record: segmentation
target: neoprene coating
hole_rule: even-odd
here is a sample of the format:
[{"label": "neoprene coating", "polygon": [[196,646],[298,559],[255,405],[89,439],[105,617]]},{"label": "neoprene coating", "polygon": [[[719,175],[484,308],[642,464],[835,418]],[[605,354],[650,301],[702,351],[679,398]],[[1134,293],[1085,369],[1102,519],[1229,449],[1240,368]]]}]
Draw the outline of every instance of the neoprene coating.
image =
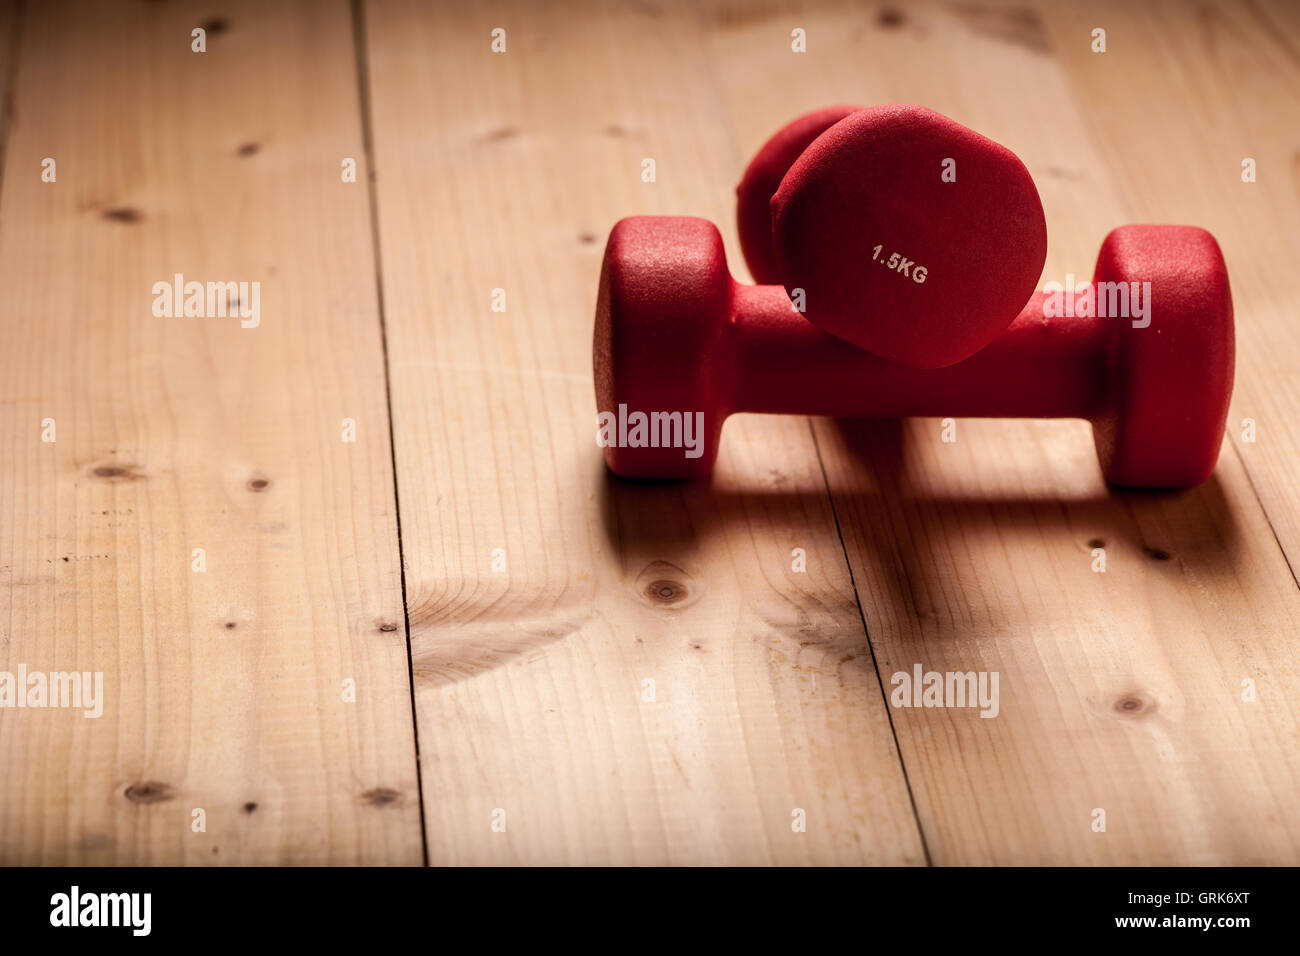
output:
[{"label": "neoprene coating", "polygon": [[[908,369],[882,359],[812,326],[795,310],[783,287],[739,285],[730,277],[718,229],[702,218],[634,217],[616,223],[606,247],[596,311],[594,361],[597,408],[623,423],[604,452],[610,470],[635,478],[694,478],[712,471],[724,420],[735,411],[849,416],[1074,417],[1091,420],[1105,478],[1121,485],[1188,488],[1208,478],[1218,457],[1232,388],[1234,360],[1233,310],[1226,271],[1218,245],[1208,231],[1186,226],[1127,226],[1114,230],[1103,243],[1093,280],[1115,284],[1094,293],[1093,301],[1119,304],[1120,288],[1141,290],[1125,310],[1145,302],[1145,317],[1098,315],[1095,307],[1060,316],[1048,292],[1036,293],[1000,337],[966,361],[937,370]],[[698,455],[673,440],[698,415]],[[638,430],[637,413],[649,424]]]}]

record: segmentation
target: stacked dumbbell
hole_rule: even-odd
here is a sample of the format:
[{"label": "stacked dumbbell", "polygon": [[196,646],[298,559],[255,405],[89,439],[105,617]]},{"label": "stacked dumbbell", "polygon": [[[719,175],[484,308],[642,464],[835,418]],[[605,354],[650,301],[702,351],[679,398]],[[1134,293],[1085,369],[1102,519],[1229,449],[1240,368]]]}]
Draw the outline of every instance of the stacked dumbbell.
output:
[{"label": "stacked dumbbell", "polygon": [[[737,284],[728,272],[719,231],[704,219],[635,216],[615,224],[606,249],[595,318],[595,381],[606,462],[616,474],[643,479],[705,476],[713,467],[723,422],[734,411],[873,417],[926,416],[1083,418],[1091,421],[1104,476],[1118,485],[1186,488],[1207,478],[1217,459],[1232,385],[1234,346],[1231,297],[1221,252],[1210,233],[1190,226],[1125,226],[1106,237],[1095,268],[1091,307],[1060,315],[1060,293],[1034,292],[1047,249],[1040,199],[1024,166],[1006,149],[927,109],[895,105],[864,110],[843,107],[808,115],[779,133],[756,155],[738,189],[741,247],[759,286]],[[1098,290],[1141,297],[1140,321],[1098,307]]]}]

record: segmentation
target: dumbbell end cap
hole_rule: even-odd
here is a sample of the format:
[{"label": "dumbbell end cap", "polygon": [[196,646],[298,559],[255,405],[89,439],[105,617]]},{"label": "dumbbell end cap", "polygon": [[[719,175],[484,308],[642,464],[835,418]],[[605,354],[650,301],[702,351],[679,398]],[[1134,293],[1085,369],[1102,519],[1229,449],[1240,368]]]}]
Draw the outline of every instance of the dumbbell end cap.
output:
[{"label": "dumbbell end cap", "polygon": [[864,108],[859,106],[841,105],[814,110],[795,119],[772,135],[759,149],[747,167],[737,187],[737,225],[742,253],[754,281],[759,284],[779,285],[782,281],[772,242],[772,217],[771,200],[788,170],[811,143],[826,130],[850,114]]},{"label": "dumbbell end cap", "polygon": [[916,368],[937,368],[957,363],[983,348],[1010,325],[1037,287],[1046,254],[1046,224],[1039,194],[1024,164],[1009,149],[932,110],[906,103],[857,110],[829,127],[799,154],[771,199],[773,252],[783,285],[814,325],[895,363]]},{"label": "dumbbell end cap", "polygon": [[727,267],[722,240],[715,226],[707,220],[689,217],[638,216],[623,219],[614,225],[605,248],[596,309],[593,354],[598,436],[610,471],[629,478],[686,479],[707,476],[715,462],[723,420],[727,378],[725,355],[716,346],[730,314],[733,282]]},{"label": "dumbbell end cap", "polygon": [[1218,243],[1207,230],[1188,226],[1131,225],[1114,229],[1103,243],[1093,278],[1099,317],[1103,299],[1119,294],[1119,285],[1144,290],[1146,316],[1122,315],[1104,319],[1115,324],[1110,338],[1108,408],[1093,421],[1096,445],[1105,478],[1114,485],[1153,488],[1187,488],[1200,484],[1212,474],[1221,448],[1234,379],[1235,347],[1233,307],[1226,267]]}]

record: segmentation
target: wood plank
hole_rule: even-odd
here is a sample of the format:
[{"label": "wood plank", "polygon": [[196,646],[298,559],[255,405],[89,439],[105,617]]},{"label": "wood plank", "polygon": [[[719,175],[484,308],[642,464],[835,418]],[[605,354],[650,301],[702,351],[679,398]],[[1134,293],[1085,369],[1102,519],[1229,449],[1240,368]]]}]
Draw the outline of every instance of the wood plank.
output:
[{"label": "wood plank", "polygon": [[[695,15],[685,6],[573,4],[562,17],[527,3],[460,10],[386,1],[366,5],[394,424],[430,860],[434,863],[608,863],[923,862],[924,855],[807,423],[797,418],[729,424],[713,484],[637,485],[609,477],[596,446],[591,364],[592,316],[603,241],[616,218],[637,213],[694,214],[717,220],[736,249],[729,205],[739,164]],[[644,157],[657,160],[657,182],[639,180]],[[495,27],[506,28],[506,53],[489,51]],[[807,573],[792,572],[791,551],[807,551]],[[506,312],[491,311],[493,289],[506,290]],[[807,812],[807,833],[791,831],[796,808]],[[491,829],[497,810],[505,811],[505,832]],[[655,702],[642,700],[646,679],[654,681]]]},{"label": "wood plank", "polygon": [[[959,709],[896,709],[893,717],[931,855],[936,863],[1117,863],[1144,864],[1295,863],[1300,846],[1297,666],[1288,646],[1300,620],[1296,588],[1245,473],[1230,447],[1211,482],[1188,494],[1123,493],[1103,485],[1085,423],[959,421],[956,444],[942,443],[939,422],[841,423],[818,420],[815,429],[883,681],[920,663],[926,670],[1000,673],[1000,715],[993,720]],[[1126,72],[1122,67],[1149,56],[1150,39],[1121,62],[1106,61],[1110,79],[1083,105],[1074,92],[1093,83],[1093,74],[1074,78],[1053,51],[1063,41],[1086,45],[1092,12],[1070,14],[1068,31],[1050,25],[1064,6],[924,5],[888,12],[827,4],[744,16],[725,6],[710,22],[711,41],[737,137],[748,152],[781,123],[804,109],[836,102],[912,101],[928,104],[1014,148],[1025,160],[1043,192],[1051,239],[1046,277],[1088,276],[1104,233],[1117,224],[1147,218],[1197,222],[1201,208],[1170,202],[1157,213],[1126,202],[1200,149],[1189,139],[1172,151],[1163,143],[1160,117],[1175,117],[1184,98],[1172,78],[1144,104],[1157,129],[1139,143],[1125,134],[1135,118],[1122,112],[1099,138],[1091,125],[1152,79],[1150,70]],[[792,57],[787,39],[793,25],[807,29],[809,53]],[[1259,271],[1282,272],[1281,250],[1260,251]],[[1092,572],[1094,543],[1105,544],[1108,572]],[[1144,171],[1140,186],[1117,185],[1134,166]],[[1281,232],[1268,222],[1255,221],[1263,243]],[[1096,807],[1107,811],[1107,832],[1091,829]],[[1241,700],[1245,679],[1256,682],[1258,702]]]},{"label": "wood plank", "polygon": [[[1300,392],[1296,386],[1296,356],[1300,351],[1300,331],[1293,320],[1300,293],[1300,235],[1294,225],[1300,218],[1300,143],[1295,122],[1300,101],[1300,8],[1290,2],[1206,3],[1194,7],[1169,2],[1138,7],[1109,3],[1097,23],[1108,26],[1108,51],[1101,56],[1072,41],[1091,21],[1070,9],[1050,18],[1052,42],[1061,49],[1072,93],[1085,119],[1083,133],[1116,172],[1114,180],[1128,215],[1136,221],[1173,221],[1200,224],[1216,235],[1227,261],[1234,299],[1238,343],[1236,383],[1228,433],[1234,450],[1241,458],[1293,569],[1300,566],[1300,507],[1293,492],[1295,464],[1300,451]],[[1242,161],[1256,160],[1256,182],[1242,182]],[[1252,442],[1246,420],[1255,422]]]},{"label": "wood plank", "polygon": [[[99,720],[68,709],[0,710],[0,861],[9,864],[420,863],[422,847],[383,366],[350,16],[346,3],[28,4],[2,202],[0,277],[6,308],[0,377],[0,669],[102,671],[105,703]],[[153,284],[177,273],[191,280],[261,282],[260,325],[243,329],[238,318],[155,318]],[[339,163],[349,155],[362,161],[361,186],[341,183]],[[190,52],[190,30],[207,23],[207,53]],[[40,181],[41,159],[56,158],[57,183]],[[340,441],[344,417],[358,425],[355,444]],[[56,420],[56,442],[41,442],[44,418]],[[192,571],[194,548],[206,551],[206,572]],[[355,704],[343,701],[343,681],[356,681]],[[206,831],[194,832],[194,809],[206,811]]]},{"label": "wood plank", "polygon": [[17,56],[16,44],[20,35],[20,18],[17,0],[3,0],[0,4],[0,186],[3,181],[3,163],[9,128],[12,121],[12,105],[11,90],[14,70],[16,66]]}]

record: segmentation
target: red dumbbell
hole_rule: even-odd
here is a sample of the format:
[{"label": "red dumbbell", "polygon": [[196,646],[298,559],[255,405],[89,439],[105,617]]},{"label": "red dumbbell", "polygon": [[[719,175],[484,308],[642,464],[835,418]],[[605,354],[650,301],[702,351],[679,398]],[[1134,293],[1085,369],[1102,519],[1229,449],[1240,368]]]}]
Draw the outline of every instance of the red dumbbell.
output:
[{"label": "red dumbbell", "polygon": [[737,190],[741,246],[757,282],[783,285],[808,319],[822,329],[899,364],[921,368],[941,367],[965,359],[989,343],[1008,326],[1037,286],[1046,252],[1046,228],[1041,202],[1028,171],[1012,152],[946,117],[917,105],[894,104],[869,108],[833,107],[800,117],[773,136],[753,159]]},{"label": "red dumbbell", "polygon": [[839,105],[816,110],[798,117],[773,134],[760,148],[747,167],[736,189],[738,234],[744,259],[755,282],[762,285],[782,285],[781,271],[772,244],[771,198],[776,194],[787,171],[817,137],[850,114],[865,109],[859,106]]},{"label": "red dumbbell", "polygon": [[727,268],[721,237],[712,223],[695,218],[635,217],[616,223],[606,247],[596,311],[594,360],[599,439],[612,472],[634,478],[693,478],[708,474],[713,467],[724,420],[735,411],[868,417],[934,416],[1083,418],[1091,421],[1104,476],[1117,485],[1187,488],[1206,479],[1218,458],[1232,385],[1235,354],[1231,297],[1223,257],[1213,237],[1201,228],[1174,226],[1125,226],[1110,232],[1097,259],[1093,289],[1112,301],[1135,281],[1145,317],[1136,324],[1131,318],[1046,317],[1052,296],[1038,292],[996,341],[961,363],[937,370],[901,368],[822,331],[796,312],[783,287],[736,284]]}]

